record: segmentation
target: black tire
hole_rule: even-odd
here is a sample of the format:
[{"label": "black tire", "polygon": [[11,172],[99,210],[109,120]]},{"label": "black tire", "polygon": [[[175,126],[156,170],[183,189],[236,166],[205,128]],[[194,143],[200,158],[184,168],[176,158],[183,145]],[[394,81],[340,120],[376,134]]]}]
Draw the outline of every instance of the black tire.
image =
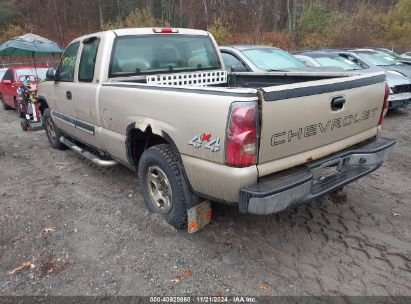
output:
[{"label": "black tire", "polygon": [[20,123],[23,131],[27,131],[28,129],[28,122],[27,120],[22,118]]},{"label": "black tire", "polygon": [[14,98],[14,103],[16,112],[19,118],[23,118],[25,117],[23,113],[21,112],[16,98]]},{"label": "black tire", "polygon": [[4,101],[2,97],[0,97],[3,109],[6,110],[10,110],[10,106],[7,105]]},{"label": "black tire", "polygon": [[[175,151],[168,144],[160,144],[145,150],[140,159],[138,171],[138,174],[140,189],[147,207],[152,212],[161,214],[168,224],[177,229],[181,229],[185,227],[187,223],[187,199],[185,189],[187,189],[183,175],[178,166],[178,158]],[[149,194],[148,175],[153,168],[160,168],[167,178],[168,180],[168,188],[171,188],[171,209],[167,211],[161,211]]]},{"label": "black tire", "polygon": [[43,119],[42,123],[51,146],[56,149],[61,150],[63,150],[67,148],[64,144],[60,142],[60,137],[64,134],[62,134],[61,130],[56,127],[53,120],[51,116],[50,110],[48,108],[44,110],[44,111],[42,119]]}]

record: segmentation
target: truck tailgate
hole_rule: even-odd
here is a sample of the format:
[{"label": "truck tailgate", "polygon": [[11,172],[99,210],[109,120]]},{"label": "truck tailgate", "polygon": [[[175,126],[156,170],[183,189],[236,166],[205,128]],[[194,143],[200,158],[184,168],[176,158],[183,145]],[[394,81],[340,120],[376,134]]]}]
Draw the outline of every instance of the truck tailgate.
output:
[{"label": "truck tailgate", "polygon": [[[377,127],[382,109],[385,91],[385,73],[375,73],[371,74],[330,79],[263,88],[261,110],[262,116],[261,133],[259,155],[259,165],[304,152],[308,152],[351,137],[354,139],[348,141],[347,146],[356,144],[359,139],[355,135]],[[308,154],[307,161],[313,158]],[[337,151],[329,151],[330,154]]]}]

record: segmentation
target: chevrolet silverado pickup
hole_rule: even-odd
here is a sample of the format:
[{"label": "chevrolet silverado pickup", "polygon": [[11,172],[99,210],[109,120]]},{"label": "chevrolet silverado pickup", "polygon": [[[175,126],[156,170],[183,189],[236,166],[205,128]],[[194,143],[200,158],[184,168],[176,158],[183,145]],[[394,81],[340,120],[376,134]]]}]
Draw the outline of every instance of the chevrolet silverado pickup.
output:
[{"label": "chevrolet silverado pickup", "polygon": [[215,201],[238,206],[241,212],[255,214],[271,214],[312,201],[374,171],[382,165],[396,141],[379,136],[389,93],[384,73],[357,74],[342,72],[239,72],[227,73],[215,40],[209,32],[198,30],[166,28],[141,28],[112,30],[79,37],[68,45],[56,70],[50,69],[47,74],[47,80],[38,86],[44,127],[51,146],[58,149],[69,147],[96,164],[103,166],[122,164],[137,172],[140,190],[148,210],[162,215],[167,223],[177,228],[186,226],[190,210],[207,201]]}]

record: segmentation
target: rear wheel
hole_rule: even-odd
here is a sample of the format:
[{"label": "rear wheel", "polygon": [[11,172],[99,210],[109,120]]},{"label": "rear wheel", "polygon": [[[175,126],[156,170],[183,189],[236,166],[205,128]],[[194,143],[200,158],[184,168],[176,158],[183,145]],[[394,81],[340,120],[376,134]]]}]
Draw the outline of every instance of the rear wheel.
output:
[{"label": "rear wheel", "polygon": [[5,102],[2,97],[0,97],[3,109],[6,110],[10,110],[10,106],[8,106]]},{"label": "rear wheel", "polygon": [[64,144],[60,142],[60,137],[63,135],[60,129],[56,127],[53,120],[49,109],[45,109],[43,115],[43,128],[45,129],[46,133],[47,136],[51,146],[56,149],[62,150],[66,148]]},{"label": "rear wheel", "polygon": [[146,205],[149,210],[155,213],[161,214],[167,223],[175,228],[180,229],[184,228],[187,222],[187,209],[186,205],[187,199],[184,189],[185,185],[185,181],[178,165],[178,159],[175,151],[168,144],[160,144],[147,149],[142,155],[139,164],[138,173],[140,189]]}]

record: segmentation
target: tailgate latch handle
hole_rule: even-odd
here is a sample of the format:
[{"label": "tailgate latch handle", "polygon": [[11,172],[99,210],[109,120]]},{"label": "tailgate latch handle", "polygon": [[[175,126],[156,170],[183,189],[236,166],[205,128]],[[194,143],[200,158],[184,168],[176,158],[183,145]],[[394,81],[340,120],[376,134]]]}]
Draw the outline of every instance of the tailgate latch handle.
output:
[{"label": "tailgate latch handle", "polygon": [[346,101],[344,97],[340,96],[332,99],[331,104],[331,108],[333,111],[337,111],[342,109]]}]

